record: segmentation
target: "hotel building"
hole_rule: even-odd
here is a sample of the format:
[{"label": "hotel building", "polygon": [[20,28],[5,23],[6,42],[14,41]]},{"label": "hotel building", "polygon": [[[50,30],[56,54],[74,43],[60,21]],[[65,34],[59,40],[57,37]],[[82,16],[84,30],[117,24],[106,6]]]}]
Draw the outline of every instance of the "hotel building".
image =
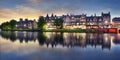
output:
[{"label": "hotel building", "polygon": [[93,16],[94,15],[88,16],[86,14],[76,15],[69,15],[69,14],[61,16],[57,16],[53,14],[52,14],[50,18],[48,14],[47,15],[45,18],[46,22],[47,22],[48,28],[52,28],[50,27],[54,28],[54,24],[53,24],[55,19],[58,18],[62,18],[64,20],[63,27],[63,28],[67,29],[71,29],[78,28],[84,29],[99,28],[110,28],[111,26],[111,17],[110,12],[106,13],[103,13],[102,11],[101,16],[96,16],[96,14]]}]

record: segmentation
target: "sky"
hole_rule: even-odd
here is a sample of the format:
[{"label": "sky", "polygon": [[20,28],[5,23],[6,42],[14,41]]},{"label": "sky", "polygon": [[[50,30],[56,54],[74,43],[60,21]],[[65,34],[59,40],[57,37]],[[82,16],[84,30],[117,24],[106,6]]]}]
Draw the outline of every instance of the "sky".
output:
[{"label": "sky", "polygon": [[24,18],[33,19],[38,19],[39,16],[46,16],[46,14],[52,15],[51,14],[53,13],[58,16],[65,14],[75,14],[73,15],[84,14],[82,13],[89,15],[87,16],[94,15],[96,12],[96,15],[101,15],[101,11],[102,12],[106,13],[111,12],[112,19],[114,17],[120,17],[120,0],[0,0],[0,24],[4,22],[9,21],[12,19],[14,19],[18,21],[20,17],[21,18],[26,19]]}]

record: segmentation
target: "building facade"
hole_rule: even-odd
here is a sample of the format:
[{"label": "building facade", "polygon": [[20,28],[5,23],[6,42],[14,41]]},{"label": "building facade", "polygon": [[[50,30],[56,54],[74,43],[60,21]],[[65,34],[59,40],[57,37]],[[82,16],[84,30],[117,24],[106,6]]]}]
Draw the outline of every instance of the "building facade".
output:
[{"label": "building facade", "polygon": [[26,19],[24,21],[21,17],[20,19],[17,23],[17,28],[24,29],[37,29],[37,23],[35,19],[34,20],[30,20]]},{"label": "building facade", "polygon": [[112,19],[112,24],[114,28],[119,28],[120,30],[120,17],[116,17]]},{"label": "building facade", "polygon": [[84,28],[85,30],[86,26],[86,15],[84,14],[80,15],[63,15],[63,17],[62,17],[64,21],[63,25],[65,29],[66,28],[70,29],[77,28]]},{"label": "building facade", "polygon": [[70,26],[71,27],[72,25],[72,28],[81,28],[85,29],[94,28],[109,28],[111,21],[110,22],[111,17],[110,16],[110,12],[108,13],[102,13],[101,16],[96,16],[96,13],[93,17],[93,15],[89,16],[86,16],[86,14],[78,15],[69,15],[71,16],[67,15],[67,16],[63,18],[64,22],[64,26],[66,28],[65,26]]},{"label": "building facade", "polygon": [[47,23],[47,27],[45,28],[50,29],[54,29],[55,28],[54,24],[54,20],[58,18],[57,16],[53,14],[50,16],[47,14],[46,18],[45,16],[45,20]]},{"label": "building facade", "polygon": [[[63,26],[63,28],[67,29],[80,28],[84,29],[97,28],[110,28],[111,27],[110,23],[111,25],[111,17],[110,12],[108,13],[101,13],[101,16],[96,16],[96,14],[93,16],[94,15],[88,16],[86,14],[78,15],[67,15],[69,14],[61,16],[60,19],[61,17],[64,21]],[[52,26],[54,26],[53,22],[54,24],[54,19],[59,18],[55,15],[54,17],[53,13],[50,18],[48,15],[45,17],[47,24],[48,22],[49,27]]]},{"label": "building facade", "polygon": [[50,27],[54,28],[54,20],[57,18],[62,18],[64,20],[63,27],[65,29],[70,29],[79,28],[84,29],[99,28],[110,28],[111,26],[111,17],[110,12],[106,13],[103,13],[102,11],[101,16],[96,16],[96,15],[95,13],[93,17],[93,15],[89,16],[85,15],[87,14],[75,15],[68,15],[70,14],[64,15],[59,17],[53,14],[52,14],[50,18],[48,14],[47,15],[45,18],[46,22],[47,22],[48,28]]}]

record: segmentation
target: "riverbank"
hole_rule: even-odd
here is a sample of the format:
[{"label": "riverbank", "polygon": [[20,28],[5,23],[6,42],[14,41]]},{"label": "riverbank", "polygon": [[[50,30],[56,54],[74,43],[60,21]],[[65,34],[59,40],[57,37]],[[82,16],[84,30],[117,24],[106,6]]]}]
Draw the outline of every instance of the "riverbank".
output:
[{"label": "riverbank", "polygon": [[78,29],[57,29],[45,30],[46,29],[41,30],[37,30],[25,29],[21,29],[7,30],[2,30],[5,31],[32,31],[35,32],[33,31],[42,32],[69,32],[82,33],[120,33],[118,32],[117,31],[117,30],[113,28],[111,29],[82,29],[76,28]]},{"label": "riverbank", "polygon": [[85,33],[89,32],[94,33],[98,31],[93,30],[81,29],[57,29],[45,30],[36,30],[24,29],[15,29],[13,30],[2,30],[5,31],[33,31],[46,32],[74,32]]},{"label": "riverbank", "polygon": [[[44,32],[74,32],[85,33],[89,32],[87,29],[58,29],[56,30],[44,30]],[[93,33],[95,33],[95,31],[90,31]]]}]

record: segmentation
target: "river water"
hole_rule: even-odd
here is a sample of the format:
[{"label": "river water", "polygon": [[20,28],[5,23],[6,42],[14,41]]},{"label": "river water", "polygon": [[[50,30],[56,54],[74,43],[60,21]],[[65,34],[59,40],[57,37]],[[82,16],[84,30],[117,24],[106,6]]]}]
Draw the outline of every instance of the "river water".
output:
[{"label": "river water", "polygon": [[1,32],[0,33],[0,60],[120,60],[120,34],[114,34],[90,33],[64,33],[46,32],[29,32],[21,31],[23,32],[17,31],[13,32],[9,31],[3,31]]}]

